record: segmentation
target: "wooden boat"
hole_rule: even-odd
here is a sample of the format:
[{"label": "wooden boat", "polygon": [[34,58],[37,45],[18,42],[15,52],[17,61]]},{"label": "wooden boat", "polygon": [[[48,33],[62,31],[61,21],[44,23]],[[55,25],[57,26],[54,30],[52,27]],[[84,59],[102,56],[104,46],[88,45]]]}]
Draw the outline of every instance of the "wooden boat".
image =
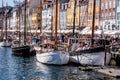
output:
[{"label": "wooden boat", "polygon": [[51,42],[53,41],[51,41],[46,44],[50,44],[54,46],[54,48],[52,48],[52,51],[42,52],[37,53],[36,56],[37,61],[41,63],[47,64],[60,65],[67,64],[69,61],[69,53],[65,51],[58,50],[57,45],[57,13],[58,9],[57,11],[58,4],[58,0],[56,0],[56,18],[55,27],[56,25],[55,30],[55,41]]},{"label": "wooden boat", "polygon": [[[28,57],[33,56],[36,54],[34,50],[34,47],[30,45],[27,45],[26,42],[26,8],[27,0],[25,0],[25,4],[24,2],[25,6],[25,8],[24,15],[25,13],[24,18],[25,16],[24,24],[24,28],[25,26],[24,31],[24,43],[25,44],[21,45],[21,38],[20,34],[21,36],[20,31],[20,19],[19,22],[19,42],[16,44],[19,46],[16,46],[12,47],[12,54],[16,56]],[[20,2],[19,5],[18,9],[19,7],[19,20],[20,18]]]},{"label": "wooden boat", "polygon": [[22,46],[18,47],[12,48],[13,55],[20,56],[25,56],[29,55],[30,51],[30,46]]},{"label": "wooden boat", "polygon": [[77,51],[75,55],[75,51],[73,56],[72,53],[70,57],[70,62],[78,63],[82,65],[86,65],[99,66],[104,66],[104,64],[109,64],[109,63],[111,59],[111,54],[107,53],[105,55],[105,50],[104,52],[105,48],[103,47],[98,47],[90,49],[89,49]]},{"label": "wooden boat", "polygon": [[59,65],[63,65],[68,63],[69,61],[69,53],[64,51],[52,51],[50,52],[43,53],[39,54],[41,53],[37,54],[36,53],[36,58],[38,62],[48,64]]},{"label": "wooden boat", "polygon": [[[109,63],[111,58],[111,54],[107,53],[105,53],[105,47],[103,46],[97,47],[93,47],[94,43],[94,34],[95,20],[95,8],[96,4],[95,0],[92,1],[94,1],[93,4],[93,16],[92,20],[93,18],[92,23],[92,36],[91,40],[92,38],[91,43],[92,48],[78,51],[77,52],[73,52],[74,55],[70,55],[70,61],[73,62],[78,63],[82,65],[92,65],[93,67],[93,65],[97,66],[101,66],[105,65]],[[74,33],[75,25],[75,21],[74,21],[73,25],[74,23],[73,30],[73,35]],[[75,10],[76,8],[76,0],[75,2],[74,11],[77,11]],[[86,3],[88,6],[88,1]],[[74,15],[74,20],[75,20],[75,16]]]},{"label": "wooden boat", "polygon": [[28,45],[24,46],[25,45],[17,47],[12,48],[12,54],[16,56],[28,57],[33,56],[37,53],[35,52],[34,49],[33,50],[31,46],[26,46]]},{"label": "wooden boat", "polygon": [[[46,45],[44,44],[40,45],[42,46],[34,47],[34,48],[36,51],[36,58],[38,62],[46,64],[60,65],[63,65],[68,63],[69,61],[69,53],[65,51],[58,50],[54,50],[54,48],[49,48],[43,45]],[[49,41],[45,44],[47,45],[48,44],[52,46],[54,46],[54,44],[55,46],[54,41],[50,41],[49,43]],[[44,47],[46,48],[43,48]]]}]

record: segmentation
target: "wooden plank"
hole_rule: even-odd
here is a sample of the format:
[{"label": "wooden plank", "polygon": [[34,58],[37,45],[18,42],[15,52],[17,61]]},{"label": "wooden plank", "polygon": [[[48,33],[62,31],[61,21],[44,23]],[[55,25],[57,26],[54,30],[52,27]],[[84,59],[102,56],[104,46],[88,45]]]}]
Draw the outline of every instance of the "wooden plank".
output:
[{"label": "wooden plank", "polygon": [[88,66],[86,67],[80,66],[79,65],[79,70],[86,71],[96,71],[94,70],[99,69],[104,68],[102,67],[94,67],[90,66],[92,67]]}]

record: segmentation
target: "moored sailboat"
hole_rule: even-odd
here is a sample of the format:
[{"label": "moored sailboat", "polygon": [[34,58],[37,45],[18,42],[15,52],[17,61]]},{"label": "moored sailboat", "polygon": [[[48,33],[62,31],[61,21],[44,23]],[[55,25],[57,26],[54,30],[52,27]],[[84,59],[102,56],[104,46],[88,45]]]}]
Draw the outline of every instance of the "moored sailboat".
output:
[{"label": "moored sailboat", "polygon": [[[24,43],[25,44],[21,45],[21,37],[20,39],[21,36],[20,31],[19,31],[19,41],[18,45],[20,46],[13,46],[12,49],[12,54],[16,56],[28,57],[36,55],[35,54],[33,46],[27,45],[26,40],[26,8],[27,0],[25,0],[24,6],[25,4],[25,8],[24,11],[25,9],[24,13],[25,11],[24,16],[24,20],[25,18],[24,23]],[[18,9],[19,7],[19,30],[20,30],[20,5],[19,5]]]},{"label": "moored sailboat", "polygon": [[58,0],[56,0],[56,16],[55,29],[55,41],[53,45],[51,41],[49,44],[50,46],[50,44],[54,46],[55,47],[49,50],[51,51],[43,52],[39,52],[36,54],[36,58],[38,62],[46,64],[60,65],[67,64],[69,61],[69,53],[65,51],[58,50],[57,45],[57,25],[58,21],[57,23],[58,18],[57,20],[58,10]]},{"label": "moored sailboat", "polygon": [[[111,54],[105,52],[105,45],[100,44],[102,45],[101,46],[97,46],[93,47],[94,43],[94,28],[95,24],[94,26],[95,22],[95,6],[96,0],[94,0],[93,13],[92,28],[92,37],[91,44],[91,48],[87,49],[82,49],[78,51],[72,52],[73,54],[70,53],[70,62],[78,63],[82,65],[90,65],[94,66],[92,65],[97,66],[101,66],[105,65],[109,63],[111,58]],[[74,24],[73,28],[74,26],[75,28],[75,21],[74,21],[73,25]],[[75,20],[75,16],[74,15],[74,20]],[[76,6],[76,3],[75,4],[74,6]],[[76,0],[74,1],[76,2]],[[76,11],[75,9],[74,11]],[[88,1],[87,2],[88,4]],[[74,33],[74,30],[73,31]]]},{"label": "moored sailboat", "polygon": [[[7,38],[7,22],[8,12],[9,10],[7,8],[8,7],[6,2],[6,7],[5,12],[3,10],[3,0],[2,3],[2,14],[4,18],[5,17],[5,19],[5,37],[1,43],[0,41],[0,47],[11,47],[11,45]],[[4,16],[4,12],[5,14],[5,16]],[[3,18],[3,20],[4,20],[4,19]],[[3,28],[3,25],[2,26]]]},{"label": "moored sailboat", "polygon": [[77,51],[76,51],[72,54],[71,52],[70,57],[70,62],[79,63],[77,64],[86,65],[99,66],[103,66],[107,64],[109,64],[111,58],[111,54],[110,53],[106,53],[105,50],[106,49],[102,46],[97,47],[93,48]]}]

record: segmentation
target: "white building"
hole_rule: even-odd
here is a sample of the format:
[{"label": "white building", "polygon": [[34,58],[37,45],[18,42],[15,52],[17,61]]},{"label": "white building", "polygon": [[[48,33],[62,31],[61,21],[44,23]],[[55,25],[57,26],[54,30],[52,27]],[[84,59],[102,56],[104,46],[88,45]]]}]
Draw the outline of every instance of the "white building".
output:
[{"label": "white building", "polygon": [[66,11],[60,11],[60,29],[66,29]]},{"label": "white building", "polygon": [[59,12],[60,18],[60,29],[67,29],[66,23],[67,21],[67,12],[68,4],[70,3],[66,3],[69,1],[64,1],[66,2],[62,1],[60,3],[60,14]]},{"label": "white building", "polygon": [[15,7],[12,12],[12,14],[10,22],[10,29],[12,30],[16,30],[17,22],[16,11]]},{"label": "white building", "polygon": [[116,25],[116,19],[115,15],[116,11],[116,7],[115,4],[116,6],[116,1],[114,0],[108,0],[104,1],[106,0],[101,0],[101,10],[100,23],[101,29],[104,31],[113,31],[117,30]]},{"label": "white building", "polygon": [[45,30],[50,30],[52,25],[52,21],[53,15],[52,7],[50,5],[46,4],[43,6],[42,15],[42,29]]},{"label": "white building", "polygon": [[116,7],[116,20],[117,30],[120,30],[120,0],[116,0],[116,4],[117,2]]},{"label": "white building", "polygon": [[60,18],[60,29],[66,29],[67,28],[66,25],[66,15],[67,3],[63,3],[61,4],[60,5],[60,14],[59,12]]}]

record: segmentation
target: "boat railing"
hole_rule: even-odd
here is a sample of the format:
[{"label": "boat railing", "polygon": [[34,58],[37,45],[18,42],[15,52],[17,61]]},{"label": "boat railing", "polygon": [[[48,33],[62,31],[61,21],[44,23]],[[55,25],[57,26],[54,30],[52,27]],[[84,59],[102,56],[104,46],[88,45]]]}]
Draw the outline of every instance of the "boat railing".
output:
[{"label": "boat railing", "polygon": [[115,54],[120,54],[120,44],[114,44],[110,45],[106,45],[105,47],[105,51],[108,53],[110,53],[114,55]]},{"label": "boat railing", "polygon": [[103,46],[98,46],[96,47],[87,49],[75,51],[71,51],[69,52],[71,56],[78,55],[91,53],[90,54],[97,52],[95,53],[104,52],[105,52],[105,47]]}]

